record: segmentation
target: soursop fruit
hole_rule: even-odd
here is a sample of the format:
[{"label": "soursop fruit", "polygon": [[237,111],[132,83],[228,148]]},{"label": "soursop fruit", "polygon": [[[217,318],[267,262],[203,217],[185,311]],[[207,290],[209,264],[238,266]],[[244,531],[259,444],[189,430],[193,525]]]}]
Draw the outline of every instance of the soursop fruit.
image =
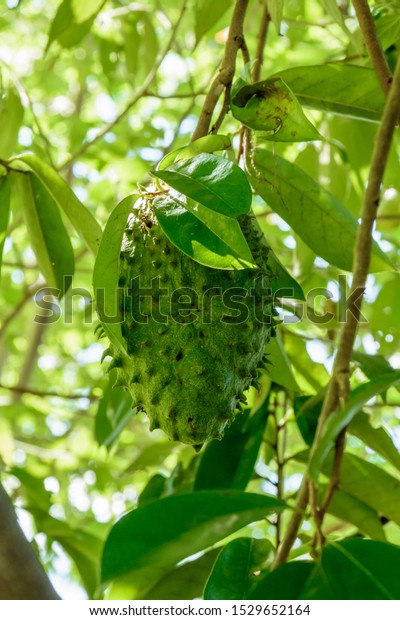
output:
[{"label": "soursop fruit", "polygon": [[209,439],[222,437],[225,427],[231,423],[246,401],[243,392],[253,385],[257,385],[258,368],[265,365],[264,349],[274,331],[271,285],[272,275],[267,265],[268,247],[260,240],[263,236],[256,227],[252,215],[240,216],[239,223],[259,269],[223,270],[203,266],[184,254],[171,243],[160,227],[152,209],[152,201],[151,197],[140,199],[135,205],[127,223],[120,255],[120,310],[123,317],[122,332],[128,355],[114,354],[112,347],[104,353],[114,355],[109,368],[117,368],[117,384],[128,387],[138,411],[145,411],[150,421],[150,430],[161,428],[170,439],[192,445],[197,449]]}]

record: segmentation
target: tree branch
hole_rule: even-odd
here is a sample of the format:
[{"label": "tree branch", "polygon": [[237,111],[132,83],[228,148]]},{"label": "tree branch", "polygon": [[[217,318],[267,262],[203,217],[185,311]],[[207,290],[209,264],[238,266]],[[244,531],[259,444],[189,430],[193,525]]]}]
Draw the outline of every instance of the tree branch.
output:
[{"label": "tree branch", "polygon": [[375,25],[367,0],[353,0],[353,4],[359,25],[375,71],[379,80],[381,87],[386,95],[389,91],[390,85],[392,81],[392,75],[390,70],[376,30]]},{"label": "tree branch", "polygon": [[236,2],[231,21],[228,38],[225,49],[224,57],[217,75],[212,83],[203,105],[196,128],[191,139],[195,140],[208,134],[212,116],[218,100],[224,89],[231,85],[235,71],[237,54],[243,43],[243,24],[248,4],[248,0],[236,0]]},{"label": "tree branch", "polygon": [[14,511],[7,495],[0,484],[0,600],[53,600],[59,598],[43,569],[31,546],[25,537],[19,525]]},{"label": "tree branch", "polygon": [[59,393],[55,391],[46,391],[38,390],[22,385],[8,386],[0,383],[0,390],[5,390],[21,395],[26,394],[30,394],[35,396],[44,397],[54,397],[62,399],[74,400],[84,398],[86,398],[92,401],[95,401],[99,399],[99,397],[94,395],[88,394]]},{"label": "tree branch", "polygon": [[[373,238],[372,233],[380,198],[380,189],[397,120],[400,101],[400,62],[398,62],[393,80],[385,106],[381,124],[377,134],[374,146],[367,186],[363,201],[361,212],[361,223],[357,232],[353,265],[353,277],[350,295],[357,299],[357,291],[364,291],[369,270]],[[346,321],[343,325],[340,333],[338,347],[331,378],[323,404],[314,441],[310,451],[310,459],[314,453],[322,435],[326,421],[339,404],[346,401],[349,388],[349,368],[359,320],[362,303],[362,297],[359,302],[354,305],[352,311],[347,313]],[[275,563],[276,567],[285,562],[296,537],[302,521],[301,511],[305,510],[309,499],[308,476],[306,472],[301,486],[296,504],[296,511],[292,516],[284,539],[278,551]]]},{"label": "tree branch", "polygon": [[264,50],[269,28],[269,24],[271,20],[271,17],[269,12],[267,3],[265,3],[263,13],[259,30],[257,36],[257,44],[254,64],[252,72],[252,78],[253,82],[259,82],[264,58]]}]

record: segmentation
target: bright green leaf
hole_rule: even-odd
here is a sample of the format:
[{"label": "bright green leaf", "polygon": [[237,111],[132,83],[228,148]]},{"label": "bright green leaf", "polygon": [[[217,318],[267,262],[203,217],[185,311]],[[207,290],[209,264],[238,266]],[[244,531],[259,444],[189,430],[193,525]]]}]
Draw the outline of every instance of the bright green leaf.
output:
[{"label": "bright green leaf", "polygon": [[396,468],[400,470],[400,454],[398,448],[396,447],[387,431],[382,427],[374,428],[370,422],[370,416],[363,412],[359,412],[354,418],[349,426],[348,431],[351,434],[357,437],[377,453],[384,457],[389,462],[393,464]]},{"label": "bright green leaf", "polygon": [[36,255],[39,266],[48,286],[57,289],[57,294],[64,295],[71,284],[74,268],[74,255],[69,236],[65,228],[55,202],[40,181],[31,173],[25,174],[15,173],[13,178],[15,187],[33,249]]},{"label": "bright green leaf", "polygon": [[0,136],[0,157],[5,160],[12,155],[17,145],[18,133],[22,123],[24,111],[19,95],[15,88],[0,89],[0,125],[1,129]]},{"label": "bright green leaf", "polygon": [[155,584],[160,577],[179,561],[212,545],[249,523],[263,518],[268,514],[285,509],[285,503],[269,496],[245,493],[241,491],[204,491],[167,497],[153,502],[135,510],[122,517],[112,528],[105,545],[102,564],[102,577],[105,582],[125,574],[130,573],[133,580],[138,572],[151,569],[151,578]]},{"label": "bright green leaf", "polygon": [[93,284],[97,313],[109,339],[121,352],[126,353],[126,347],[122,336],[118,294],[118,289],[120,266],[120,255],[123,237],[129,214],[138,195],[134,194],[122,200],[112,212],[105,227],[101,240],[93,272]]},{"label": "bright green leaf", "polygon": [[8,227],[10,214],[10,181],[8,175],[0,178],[0,275],[1,273],[1,268],[4,245],[7,234]]},{"label": "bright green leaf", "polygon": [[[385,541],[386,539],[383,527],[378,512],[363,502],[351,495],[337,488],[334,494],[331,502],[329,505],[328,512],[339,519],[355,525],[362,534],[376,540]],[[326,485],[319,486],[319,501],[322,502],[327,489]]]},{"label": "bright green leaf", "polygon": [[280,34],[280,28],[283,15],[284,0],[268,0],[268,10],[275,28],[278,35]]},{"label": "bright green leaf", "polygon": [[353,117],[377,121],[381,119],[385,101],[385,97],[380,87],[374,70],[366,67],[346,64],[323,64],[314,66],[294,67],[275,74],[283,80],[293,92],[301,105],[308,107]]},{"label": "bright green leaf", "polygon": [[176,190],[208,208],[224,215],[235,218],[248,212],[251,206],[252,196],[251,188],[245,174],[241,168],[232,162],[222,157],[209,153],[202,153],[190,159],[172,164],[168,169],[153,171],[154,175],[167,183]]},{"label": "bright green leaf", "polygon": [[[154,212],[163,231],[171,242],[179,249],[195,261],[206,266],[218,269],[243,269],[255,266],[246,242],[243,236],[247,249],[244,256],[234,249],[228,246],[220,237],[229,238],[229,232],[237,239],[243,235],[237,221],[232,218],[225,217],[203,208],[196,208],[197,217],[189,212],[178,199],[169,195],[154,198],[153,204]],[[219,235],[215,235],[197,216],[204,215],[209,211],[210,219],[219,232]],[[240,244],[243,248],[243,240]]]},{"label": "bright green leaf", "polygon": [[28,165],[41,182],[58,205],[65,213],[81,237],[86,243],[90,250],[96,255],[99,246],[101,234],[101,230],[100,226],[92,215],[77,198],[72,190],[57,172],[47,164],[32,153],[29,153],[13,158],[13,161],[21,161]]},{"label": "bright green leaf", "polygon": [[195,26],[196,46],[203,36],[213,27],[232,5],[232,0],[219,0],[217,4],[214,0],[197,0],[195,4]]},{"label": "bright green leaf", "polygon": [[246,126],[254,130],[262,131],[261,137],[271,141],[286,142],[294,142],[316,140],[321,140],[320,134],[307,118],[295,96],[282,79],[278,77],[251,84],[247,84],[237,91],[236,89],[231,101],[231,110],[234,117]]},{"label": "bright green leaf", "polygon": [[270,541],[264,539],[246,538],[237,538],[226,545],[219,554],[208,580],[204,592],[204,600],[241,600],[245,598],[247,592],[257,580],[253,573],[262,569],[264,565],[273,551],[273,547]]},{"label": "bright green leaf", "polygon": [[164,170],[173,163],[185,160],[204,153],[212,153],[216,151],[225,150],[231,147],[231,140],[228,136],[217,134],[209,134],[211,135],[204,136],[192,142],[188,145],[173,151],[164,156],[157,165],[157,170]]},{"label": "bright green leaf", "polygon": [[[254,188],[270,207],[283,218],[314,252],[339,268],[352,271],[353,253],[358,223],[356,219],[337,199],[297,166],[263,149],[257,149],[249,164],[250,180]],[[388,260],[377,244],[374,244],[373,256],[371,266],[372,271],[388,269]]]},{"label": "bright green leaf", "polygon": [[51,24],[46,50],[48,50],[53,41],[57,40],[62,46],[68,48],[77,45],[89,32],[96,16],[99,12],[104,4],[106,0],[87,0],[83,3],[78,0],[63,0],[59,6],[56,14]]},{"label": "bright green leaf", "polygon": [[393,372],[382,376],[376,377],[370,381],[359,386],[350,393],[348,401],[344,408],[335,413],[330,416],[325,425],[323,434],[313,455],[310,462],[309,471],[312,480],[317,481],[322,464],[328,454],[333,447],[338,436],[342,430],[348,426],[354,417],[360,410],[364,406],[366,402],[376,395],[382,392],[392,385],[400,382],[400,372]]}]

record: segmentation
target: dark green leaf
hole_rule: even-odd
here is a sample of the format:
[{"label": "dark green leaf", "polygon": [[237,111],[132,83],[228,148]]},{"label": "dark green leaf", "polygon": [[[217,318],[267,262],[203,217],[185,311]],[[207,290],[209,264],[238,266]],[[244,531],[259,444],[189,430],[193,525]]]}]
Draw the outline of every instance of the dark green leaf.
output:
[{"label": "dark green leaf", "polygon": [[185,562],[168,573],[153,587],[145,593],[146,600],[188,600],[199,599],[202,597],[204,586],[220,549],[216,548],[211,550],[195,560],[189,562]]},{"label": "dark green leaf", "polygon": [[237,538],[229,543],[223,548],[218,557],[208,580],[204,592],[204,600],[241,600],[245,598],[247,592],[253,585],[257,578],[252,574],[256,571],[261,570],[271,554],[273,547],[270,541],[264,539],[246,538]]},{"label": "dark green leaf", "polygon": [[301,396],[294,400],[294,411],[297,425],[304,440],[309,447],[313,442],[323,401],[325,394],[325,389],[313,397]]},{"label": "dark green leaf", "polygon": [[398,568],[400,564],[400,548],[390,544],[376,541],[356,538],[332,543],[324,549],[321,560],[303,589],[301,595],[301,599],[348,600],[400,600],[400,581],[398,577]]},{"label": "dark green leaf", "polygon": [[84,240],[91,251],[96,254],[99,246],[101,234],[101,229],[98,223],[92,215],[77,198],[74,193],[58,173],[47,164],[32,153],[28,153],[17,157],[12,161],[21,161],[28,165],[41,182],[58,205],[65,213],[83,240]]},{"label": "dark green leaf", "polygon": [[197,0],[195,4],[195,27],[196,45],[201,39],[219,20],[232,5],[232,0],[220,0],[216,4],[214,0]]},{"label": "dark green leaf", "polygon": [[302,598],[301,595],[303,589],[315,566],[314,562],[305,562],[293,561],[279,567],[275,570],[260,577],[254,587],[247,592],[246,599],[255,600],[298,600]]},{"label": "dark green leaf", "polygon": [[369,68],[346,64],[329,64],[312,66],[296,67],[279,72],[277,76],[281,77],[294,93],[301,104],[308,107],[350,116],[377,121],[381,119],[385,101],[384,95],[380,87],[374,70]]},{"label": "dark green leaf", "polygon": [[245,174],[241,168],[232,162],[222,157],[209,153],[202,153],[190,159],[171,164],[168,169],[153,171],[154,175],[167,183],[176,190],[208,208],[231,218],[235,218],[248,212],[251,206],[252,196],[251,188]]},{"label": "dark green leaf", "polygon": [[121,330],[121,320],[119,307],[118,292],[120,255],[122,240],[128,217],[137,196],[134,194],[123,199],[112,212],[104,229],[94,267],[93,276],[93,285],[97,311],[101,322],[111,342],[121,351],[125,353],[126,349]]},{"label": "dark green leaf", "polygon": [[[334,494],[331,502],[329,505],[328,512],[339,519],[355,525],[362,534],[376,540],[385,541],[386,539],[384,531],[378,512],[363,502],[351,495],[337,488]],[[319,501],[322,502],[328,486],[322,485],[319,488]]]},{"label": "dark green leaf", "polygon": [[12,87],[7,89],[0,89],[0,125],[1,129],[0,136],[0,157],[7,160],[14,152],[17,145],[18,133],[23,120],[24,110],[18,92]]},{"label": "dark green leaf", "polygon": [[[345,453],[341,467],[340,480],[340,489],[357,498],[361,501],[370,506],[378,513],[400,525],[400,503],[398,499],[400,492],[400,480],[390,475],[380,467],[349,453]],[[322,472],[330,478],[332,470],[332,457],[330,454],[322,466]],[[295,455],[294,459],[303,462],[307,462],[308,456],[307,452],[303,452]]]},{"label": "dark green leaf", "polygon": [[239,491],[203,491],[199,492],[168,497],[150,503],[129,513],[120,519],[112,528],[105,545],[102,566],[103,581],[108,581],[130,572],[133,580],[136,573],[145,572],[154,584],[166,572],[179,561],[212,545],[249,523],[263,518],[270,513],[285,509],[285,504],[275,498],[264,495],[249,494]]},{"label": "dark green leaf", "polygon": [[265,351],[268,357],[269,363],[265,372],[275,383],[295,392],[299,392],[300,389],[293,374],[292,366],[284,348],[279,332],[277,332],[276,338],[272,338],[266,347]]},{"label": "dark green leaf", "polygon": [[317,481],[322,464],[330,451],[333,447],[340,432],[346,427],[365,404],[369,400],[376,395],[384,391],[390,386],[400,382],[400,371],[389,373],[380,377],[376,377],[367,383],[361,385],[354,389],[350,394],[349,399],[345,407],[337,412],[332,414],[325,425],[323,434],[313,455],[310,462],[309,469],[310,476],[312,480]]},{"label": "dark green leaf", "polygon": [[246,409],[241,415],[237,415],[234,422],[226,431],[221,441],[211,440],[201,454],[194,485],[194,490],[215,489],[245,489],[253,474],[255,464],[263,437],[268,407],[268,402],[254,415],[250,418],[250,409]]},{"label": "dark green leaf", "polygon": [[270,250],[268,256],[268,265],[274,276],[274,278],[271,282],[272,294],[277,297],[290,298],[301,300],[305,300],[304,293],[300,285],[290,274],[282,264],[272,250]]},{"label": "dark green leaf", "polygon": [[58,9],[50,28],[46,50],[50,47],[51,43],[56,40],[64,47],[68,48],[78,44],[89,32],[96,16],[104,4],[106,0],[87,0],[83,3],[78,0],[63,0]]},{"label": "dark green leaf", "polygon": [[[337,267],[350,271],[352,269],[353,253],[358,223],[356,219],[337,199],[297,166],[263,149],[256,149],[254,156],[249,163],[250,180],[254,188],[270,207],[283,218],[314,252]],[[388,259],[375,243],[371,265],[372,271],[388,269]]]},{"label": "dark green leaf", "polygon": [[163,494],[165,490],[167,479],[166,477],[158,473],[150,478],[140,495],[138,501],[138,506],[141,507],[148,503],[159,499]]},{"label": "dark green leaf", "polygon": [[62,297],[71,284],[74,268],[74,255],[69,236],[64,226],[56,203],[39,180],[31,173],[25,174],[15,173],[14,182],[19,201],[25,220],[27,229],[39,266],[48,286],[55,288]]},{"label": "dark green leaf", "polygon": [[229,239],[230,230],[235,239],[240,239],[240,249],[243,249],[243,239],[247,247],[245,255],[227,245],[220,237],[215,234],[197,217],[188,211],[186,207],[175,197],[168,195],[155,198],[153,202],[154,212],[161,227],[168,238],[175,246],[194,260],[204,265],[218,269],[242,269],[254,266],[250,251],[237,221],[232,218],[228,218],[212,212],[205,208],[197,209],[197,215],[203,217],[208,210],[211,220],[221,236]]},{"label": "dark green leaf", "polygon": [[8,227],[10,214],[10,181],[8,175],[0,178],[0,275],[1,273],[1,268],[4,245],[7,234]]},{"label": "dark green leaf", "polygon": [[282,79],[278,77],[251,84],[246,84],[237,91],[237,88],[231,102],[231,110],[234,117],[249,128],[263,132],[262,137],[268,140],[282,142],[294,142],[316,140],[321,140],[320,134],[307,118],[295,96]]}]

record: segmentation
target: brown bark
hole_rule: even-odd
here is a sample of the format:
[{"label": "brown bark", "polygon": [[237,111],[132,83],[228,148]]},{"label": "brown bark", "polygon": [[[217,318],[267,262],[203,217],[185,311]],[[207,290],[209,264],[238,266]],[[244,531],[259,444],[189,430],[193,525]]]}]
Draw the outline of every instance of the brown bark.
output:
[{"label": "brown bark", "polygon": [[0,484],[0,600],[52,600],[60,598],[51,584],[32,547],[25,537],[18,523],[17,518],[10,501],[2,486]]}]

